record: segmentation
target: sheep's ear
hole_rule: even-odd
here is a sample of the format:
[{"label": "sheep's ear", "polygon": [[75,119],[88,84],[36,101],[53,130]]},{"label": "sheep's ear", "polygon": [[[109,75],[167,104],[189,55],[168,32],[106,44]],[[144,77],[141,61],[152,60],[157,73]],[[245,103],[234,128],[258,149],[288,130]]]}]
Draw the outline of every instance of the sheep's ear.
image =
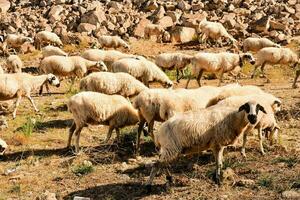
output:
[{"label": "sheep's ear", "polygon": [[240,112],[246,109],[246,104],[242,104],[244,105],[240,106],[238,111]]},{"label": "sheep's ear", "polygon": [[257,104],[258,110],[262,111],[263,113],[267,114],[264,108],[264,107],[259,104]]}]

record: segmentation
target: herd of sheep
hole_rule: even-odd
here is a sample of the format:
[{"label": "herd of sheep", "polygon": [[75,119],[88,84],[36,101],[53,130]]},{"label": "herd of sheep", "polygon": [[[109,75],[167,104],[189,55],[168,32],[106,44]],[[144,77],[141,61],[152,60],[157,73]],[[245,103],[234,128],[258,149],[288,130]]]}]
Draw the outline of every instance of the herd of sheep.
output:
[{"label": "herd of sheep", "polygon": [[[75,151],[79,152],[79,140],[82,129],[88,124],[99,124],[109,126],[105,143],[109,140],[114,129],[119,140],[120,128],[133,125],[138,125],[137,131],[136,152],[139,151],[141,134],[150,135],[159,151],[160,158],[153,166],[147,185],[151,185],[157,172],[161,167],[167,174],[167,180],[172,181],[171,175],[167,167],[169,163],[175,160],[179,155],[195,153],[211,149],[216,160],[216,182],[220,184],[223,155],[223,151],[226,146],[231,145],[242,135],[242,155],[246,157],[245,148],[248,133],[255,129],[258,131],[260,153],[264,155],[263,140],[263,133],[272,143],[277,141],[279,128],[275,115],[280,110],[281,100],[256,86],[233,84],[221,86],[223,74],[243,67],[246,61],[254,66],[253,77],[257,68],[261,67],[262,73],[266,64],[292,64],[295,68],[299,63],[299,59],[296,53],[265,38],[249,38],[245,40],[242,47],[245,52],[235,53],[224,52],[216,53],[200,52],[194,55],[187,55],[180,53],[164,53],[157,56],[154,62],[142,56],[123,53],[116,50],[88,49],[79,56],[70,56],[60,48],[63,44],[57,34],[46,31],[40,31],[34,39],[19,35],[9,34],[3,44],[4,49],[18,51],[24,42],[34,42],[36,48],[42,50],[43,57],[40,63],[38,76],[22,73],[23,63],[17,55],[10,55],[7,59],[7,66],[4,71],[0,66],[0,102],[16,98],[13,113],[15,119],[22,96],[29,99],[35,111],[39,111],[31,96],[32,91],[39,89],[41,95],[44,85],[49,92],[49,85],[60,87],[61,78],[80,79],[80,92],[71,97],[67,103],[68,109],[72,114],[74,120],[69,130],[67,146],[71,146],[72,136],[75,135]],[[198,25],[202,31],[200,38],[203,43],[208,39],[219,42],[223,46],[221,38],[228,38],[236,49],[238,46],[237,41],[227,33],[222,24],[205,20]],[[195,77],[199,85],[203,72],[220,73],[219,87],[205,86],[194,89],[187,89],[191,78]],[[173,89],[173,83],[163,71],[175,68],[177,83],[184,77],[184,69],[190,65],[191,72],[185,88]],[[101,47],[114,48],[120,47],[130,49],[129,45],[118,36],[102,36],[98,38]],[[166,34],[158,27],[151,27],[147,26],[144,31],[148,36]],[[164,88],[149,88],[150,82],[159,82]],[[7,149],[7,144],[0,138],[0,144],[2,153]],[[154,131],[154,121],[163,122],[157,131]],[[293,85],[295,89],[297,80],[300,75],[300,70],[297,70]],[[257,52],[256,58],[248,51]]]}]

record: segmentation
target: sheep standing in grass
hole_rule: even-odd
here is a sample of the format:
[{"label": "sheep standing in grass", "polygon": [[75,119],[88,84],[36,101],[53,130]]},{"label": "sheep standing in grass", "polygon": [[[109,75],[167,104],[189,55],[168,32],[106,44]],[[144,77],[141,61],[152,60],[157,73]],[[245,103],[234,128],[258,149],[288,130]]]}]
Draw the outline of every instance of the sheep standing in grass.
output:
[{"label": "sheep standing in grass", "polygon": [[42,32],[38,32],[35,37],[35,47],[36,49],[40,49],[47,44],[53,45],[62,46],[63,44],[59,37],[54,33],[47,31],[40,31]]},{"label": "sheep standing in grass", "polygon": [[[155,145],[160,149],[159,152],[160,156],[158,162],[154,164],[147,185],[151,186],[152,182],[160,167],[166,167],[169,163],[173,161],[181,154],[187,154],[198,153],[205,150],[212,149],[216,162],[216,180],[219,185],[220,181],[220,177],[221,173],[224,147],[234,143],[241,133],[242,134],[249,126],[255,126],[261,119],[263,113],[265,113],[264,107],[253,101],[244,104],[238,109],[226,107],[216,106],[213,108],[205,109],[195,112],[188,112],[176,115],[162,124],[158,132],[154,134]],[[168,170],[167,169],[167,178],[170,182],[172,178]]]},{"label": "sheep standing in grass", "polygon": [[157,42],[162,42],[163,37],[166,31],[165,32],[164,28],[159,25],[155,24],[149,24],[145,26],[144,31],[144,35],[145,39],[150,39],[152,36],[156,36]]},{"label": "sheep standing in grass", "polygon": [[121,96],[127,97],[131,97],[137,95],[142,91],[148,88],[142,83],[130,75],[126,73],[118,72],[120,73],[102,72],[96,72],[87,76],[80,81],[80,90],[91,91],[93,91],[111,95],[116,94],[123,95]]},{"label": "sheep standing in grass", "polygon": [[123,72],[128,73],[145,84],[148,88],[149,87],[149,83],[152,82],[156,81],[160,83],[165,87],[172,87],[173,83],[163,71],[154,63],[145,59],[146,58],[139,57],[141,58],[127,58],[121,59],[112,64],[112,71],[115,72]]},{"label": "sheep standing in grass", "polygon": [[[263,77],[266,77],[264,73],[264,68],[266,64],[274,64],[272,65],[279,64],[293,64],[294,68],[299,64],[299,59],[298,55],[288,48],[279,48],[271,47],[267,47],[258,51],[257,55],[257,59],[251,78],[254,78],[255,73],[258,67],[260,66]],[[293,85],[294,89],[296,87],[295,82]]]},{"label": "sheep standing in grass", "polygon": [[17,51],[19,51],[22,45],[27,42],[31,43],[33,42],[32,38],[23,36],[24,35],[8,34],[4,43],[4,49],[8,49],[7,50],[10,48],[17,49]]},{"label": "sheep standing in grass", "polygon": [[15,73],[20,73],[22,72],[23,64],[20,58],[18,57],[20,56],[15,55],[11,55],[7,58],[7,62],[6,63],[8,72]]},{"label": "sheep standing in grass", "polygon": [[213,40],[216,40],[222,47],[223,45],[221,40],[224,36],[224,38],[228,38],[233,44],[237,49],[236,43],[237,41],[229,34],[221,23],[217,22],[210,22],[205,19],[201,21],[199,25],[199,29],[200,29],[202,33],[200,37],[202,43],[203,41],[206,44],[207,37]]},{"label": "sheep standing in grass", "polygon": [[243,48],[244,52],[251,51],[257,52],[258,51],[263,48],[268,47],[275,47],[280,48],[280,45],[275,43],[270,40],[266,38],[253,38],[252,37],[245,39],[243,42]]},{"label": "sheep standing in grass", "polygon": [[[178,81],[184,77],[184,70],[188,64],[190,64],[192,57],[192,56],[181,53],[164,53],[157,56],[155,61],[156,65],[163,69],[164,70],[169,69],[167,70],[176,69],[176,79],[178,83],[180,82]],[[181,77],[179,77],[179,72],[181,72]]]},{"label": "sheep standing in grass", "polygon": [[99,36],[98,39],[99,44],[100,42],[101,48],[105,47],[110,48],[114,48],[123,47],[127,49],[129,49],[130,48],[128,44],[122,39],[118,36]]},{"label": "sheep standing in grass", "polygon": [[75,132],[76,138],[75,149],[77,153],[79,150],[79,139],[82,128],[88,124],[97,124],[108,125],[109,128],[105,142],[107,142],[110,138],[114,129],[116,130],[118,141],[120,133],[119,128],[120,128],[138,123],[139,119],[138,113],[127,99],[119,95],[108,95],[96,92],[81,92],[71,97],[68,103],[68,110],[73,114],[74,121],[69,131],[68,147],[70,147],[71,143],[72,136]]},{"label": "sheep standing in grass", "polygon": [[27,97],[30,101],[36,112],[38,112],[38,110],[31,96],[31,92],[36,89],[39,88],[45,84],[48,84],[53,85],[59,87],[60,83],[58,79],[55,75],[51,74],[36,76],[31,75],[26,73],[18,73],[14,74],[1,74],[0,77],[0,101],[11,100],[9,99],[17,98],[14,109],[13,114],[13,118],[17,117],[16,116],[17,109],[23,96]]},{"label": "sheep standing in grass", "polygon": [[3,155],[7,149],[8,147],[7,143],[3,140],[0,138],[0,155]]},{"label": "sheep standing in grass", "polygon": [[193,57],[191,61],[192,67],[192,73],[187,82],[186,87],[187,88],[191,78],[191,76],[195,76],[199,86],[201,86],[200,80],[202,75],[204,71],[217,73],[215,72],[220,72],[219,84],[220,86],[223,80],[223,74],[227,72],[229,72],[233,70],[237,67],[243,67],[244,60],[248,60],[251,64],[255,64],[255,60],[251,53],[244,53],[238,54],[225,52],[219,53],[207,53],[201,52],[199,53],[198,53]]},{"label": "sheep standing in grass", "polygon": [[42,52],[43,58],[55,55],[60,56],[68,56],[68,54],[58,47],[53,46],[49,45],[47,46],[43,48],[42,47]]}]

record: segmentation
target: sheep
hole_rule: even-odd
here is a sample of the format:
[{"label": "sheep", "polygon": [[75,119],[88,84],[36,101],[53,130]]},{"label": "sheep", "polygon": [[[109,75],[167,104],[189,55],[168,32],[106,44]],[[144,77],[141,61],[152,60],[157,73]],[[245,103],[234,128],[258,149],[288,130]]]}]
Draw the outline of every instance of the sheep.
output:
[{"label": "sheep", "polygon": [[[155,144],[159,149],[159,160],[154,165],[146,185],[150,187],[157,172],[160,167],[165,167],[171,162],[175,160],[181,154],[191,154],[210,149],[212,150],[216,161],[216,182],[220,185],[220,177],[221,173],[224,147],[234,143],[241,133],[251,126],[256,126],[260,121],[262,117],[262,113],[266,113],[265,108],[255,101],[250,101],[239,107],[238,110],[234,108],[216,106],[212,108],[202,110],[195,112],[188,112],[176,115],[162,124],[158,132],[154,134]],[[167,170],[167,178],[170,182],[172,179],[170,172]]]},{"label": "sheep", "polygon": [[75,133],[76,137],[75,150],[77,153],[79,150],[79,141],[80,133],[83,127],[88,123],[93,124],[97,124],[108,125],[109,128],[105,142],[108,142],[111,136],[113,130],[115,129],[117,134],[117,139],[118,141],[120,132],[119,129],[125,126],[134,125],[139,122],[139,118],[138,113],[127,99],[119,95],[108,95],[96,92],[87,91],[89,92],[81,92],[71,97],[68,103],[68,110],[72,113],[74,121],[72,125],[69,130],[69,136],[67,146],[70,147],[73,133]]},{"label": "sheep", "polygon": [[8,34],[4,43],[4,49],[7,49],[12,48],[17,49],[19,51],[22,45],[27,42],[31,43],[33,42],[32,38],[23,36],[23,35],[12,34]]},{"label": "sheep", "polygon": [[3,155],[7,149],[8,147],[7,143],[3,140],[0,138],[0,155]]},{"label": "sheep", "polygon": [[[269,79],[265,76],[264,72],[264,68],[266,64],[293,64],[294,69],[299,63],[299,59],[298,55],[288,48],[287,48],[286,48],[266,47],[258,51],[257,56],[257,60],[252,73],[251,78],[254,78],[255,73],[258,67],[260,67],[262,75],[267,78],[267,79],[269,83]],[[294,83],[292,88],[296,87],[295,83]]]},{"label": "sheep", "polygon": [[7,58],[7,62],[6,63],[8,72],[17,73],[18,73],[22,72],[23,64],[20,58],[18,57],[20,56],[15,55],[11,55]]},{"label": "sheep", "polygon": [[118,36],[113,36],[103,35],[105,36],[100,36],[98,37],[98,41],[100,44],[101,48],[106,47],[110,48],[114,48],[123,47],[127,49],[130,49],[130,46],[122,39]]},{"label": "sheep", "polygon": [[275,43],[270,40],[266,38],[257,38],[249,37],[243,41],[243,48],[244,52],[251,51],[257,52],[258,51],[263,48],[268,47],[275,47],[280,48],[280,45]]},{"label": "sheep", "polygon": [[145,39],[150,39],[152,35],[156,36],[157,42],[161,42],[163,38],[163,36],[165,33],[166,32],[163,27],[157,24],[149,24],[145,26],[144,31],[144,35]]},{"label": "sheep", "polygon": [[106,50],[94,49],[91,49],[84,51],[82,55],[83,58],[93,61],[103,61],[106,65],[108,67],[108,71],[112,71],[111,67],[114,62],[120,59],[125,58],[131,57],[135,57],[134,55],[126,54],[123,53],[115,50]]},{"label": "sheep", "polygon": [[63,44],[59,37],[54,33],[53,32],[45,31],[40,31],[42,32],[38,32],[35,37],[35,48],[37,49],[41,49],[42,46],[44,46],[44,44],[49,44],[53,45],[62,46]]},{"label": "sheep", "polygon": [[30,101],[35,111],[37,112],[39,111],[36,106],[31,96],[31,92],[36,89],[39,88],[45,84],[51,84],[51,85],[59,87],[60,83],[58,79],[55,75],[51,74],[42,75],[38,76],[34,76],[26,73],[17,73],[15,74],[1,74],[0,77],[0,101],[11,100],[9,99],[17,98],[16,102],[15,103],[13,114],[13,120],[14,118],[15,120],[16,116],[17,109],[20,103],[23,96],[27,97]]},{"label": "sheep", "polygon": [[130,97],[134,96],[138,94],[142,91],[146,89],[148,89],[145,85],[130,75],[126,73],[121,72],[117,73],[105,72],[96,72],[87,76],[80,81],[80,90],[89,91],[93,91],[111,95],[113,94],[117,94],[121,95],[125,97]]},{"label": "sheep", "polygon": [[226,30],[222,24],[218,22],[211,22],[206,20],[206,18],[199,23],[199,29],[200,29],[202,33],[200,37],[201,41],[204,41],[206,45],[206,38],[211,38],[209,39],[217,40],[222,47],[222,41],[219,40],[223,37],[226,38],[227,38],[232,42],[235,47],[236,48],[237,48],[236,44],[237,42]]},{"label": "sheep", "polygon": [[243,61],[248,60],[251,64],[255,64],[255,60],[251,53],[242,53],[238,54],[226,52],[216,53],[209,53],[201,52],[199,53],[198,53],[193,57],[191,61],[192,67],[192,73],[189,78],[187,82],[186,87],[187,88],[191,78],[191,76],[195,76],[199,86],[201,86],[200,80],[202,75],[204,71],[211,72],[220,72],[219,85],[220,86],[223,80],[223,74],[231,71],[238,67],[242,68],[243,66]]},{"label": "sheep", "polygon": [[[187,65],[190,64],[192,57],[193,56],[182,54],[184,53],[164,53],[159,55],[158,55],[155,60],[156,65],[163,69],[163,70],[167,69],[171,69],[175,68],[176,70],[176,79],[178,83],[180,82],[178,81],[184,77],[184,70]],[[182,73],[181,77],[179,77],[179,71]]]},{"label": "sheep", "polygon": [[53,46],[49,45],[45,47],[42,50],[43,59],[44,58],[50,56],[56,55],[59,56],[67,56],[69,55],[58,47]]},{"label": "sheep", "polygon": [[[271,136],[275,134],[274,133],[278,127],[274,114],[278,111],[280,110],[281,102],[278,98],[275,97],[271,94],[265,93],[265,94],[241,96],[232,96],[221,101],[216,104],[217,106],[232,107],[238,108],[239,107],[245,103],[249,101],[255,100],[256,101],[264,107],[267,114],[264,114],[262,118],[258,124],[254,127],[257,129],[258,133],[260,147],[260,151],[263,156],[265,154],[263,146],[262,137],[262,131],[266,129],[270,129],[271,131]],[[247,139],[247,134],[253,129],[249,129],[243,133],[243,143],[241,153],[246,158],[245,147]]]},{"label": "sheep", "polygon": [[117,61],[113,63],[112,67],[112,71],[115,72],[124,72],[128,73],[145,84],[148,88],[149,87],[149,83],[152,82],[156,81],[161,83],[164,87],[172,87],[173,83],[163,71],[154,63],[144,58],[140,57],[141,58],[124,58]]}]

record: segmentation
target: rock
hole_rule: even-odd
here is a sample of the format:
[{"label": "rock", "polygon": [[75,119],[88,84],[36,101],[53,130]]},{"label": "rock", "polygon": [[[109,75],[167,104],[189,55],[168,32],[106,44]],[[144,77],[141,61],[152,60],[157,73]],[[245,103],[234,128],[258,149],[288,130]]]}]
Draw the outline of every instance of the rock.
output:
[{"label": "rock", "polygon": [[11,1],[4,0],[0,0],[0,13],[5,13],[9,10],[11,5],[10,2]]},{"label": "rock", "polygon": [[56,4],[65,4],[66,2],[66,0],[56,0],[56,2],[55,0]]},{"label": "rock", "polygon": [[296,5],[297,1],[298,0],[289,0],[288,3],[290,5]]},{"label": "rock", "polygon": [[245,187],[250,187],[255,185],[255,181],[250,179],[241,179],[240,181],[239,179],[235,185]]},{"label": "rock", "polygon": [[168,16],[165,16],[159,20],[157,24],[158,24],[165,29],[165,28],[172,27],[174,24],[172,18]]},{"label": "rock", "polygon": [[182,10],[183,11],[187,11],[191,9],[191,5],[189,5],[186,1],[182,0],[179,0],[178,5],[177,3],[178,8]]},{"label": "rock", "polygon": [[286,11],[291,14],[295,14],[295,9],[287,6],[288,5],[284,5]]},{"label": "rock", "polygon": [[207,13],[205,12],[201,13],[193,14],[183,14],[181,18],[182,20],[182,25],[186,27],[190,27],[193,28],[198,29],[199,24],[203,19],[207,17]]},{"label": "rock", "polygon": [[144,31],[145,27],[149,24],[151,24],[151,21],[145,18],[142,18],[138,23],[135,28],[134,31],[134,36],[137,37],[142,37],[140,38],[144,37]]},{"label": "rock", "polygon": [[148,3],[146,4],[144,9],[148,11],[156,10],[158,7],[157,1],[155,0],[151,0],[146,2]]},{"label": "rock", "polygon": [[300,199],[300,192],[295,191],[291,190],[287,191],[282,192],[282,198],[291,200],[292,199]]},{"label": "rock", "polygon": [[76,196],[72,199],[75,200],[91,200],[91,199],[87,197],[82,197]]},{"label": "rock", "polygon": [[86,23],[80,23],[78,27],[77,26],[77,31],[81,33],[84,32],[88,32],[86,33],[91,34],[93,30],[96,30],[96,26],[92,24]]},{"label": "rock", "polygon": [[83,17],[82,15],[81,22],[82,23],[88,23],[96,26],[96,27],[100,26],[101,23],[106,20],[106,17],[103,11],[102,12],[100,11],[90,11],[86,13],[85,13]]},{"label": "rock", "polygon": [[284,31],[287,27],[288,26],[282,23],[271,20],[270,21],[270,27],[275,30],[279,30]]},{"label": "rock", "polygon": [[191,7],[192,10],[194,11],[198,11],[204,8],[204,4],[201,2],[196,2],[198,3],[193,3]]},{"label": "rock", "polygon": [[39,200],[57,200],[56,195],[55,193],[52,193],[48,191],[45,191],[39,198]]},{"label": "rock", "polygon": [[56,5],[58,6],[53,6],[50,11],[48,15],[49,19],[50,22],[53,23],[57,21],[60,21],[61,17],[60,19],[60,13],[64,10],[62,6],[60,5]]},{"label": "rock", "polygon": [[174,42],[181,43],[185,43],[193,40],[197,38],[196,30],[193,28],[180,26],[176,26],[171,32],[171,41]]}]

